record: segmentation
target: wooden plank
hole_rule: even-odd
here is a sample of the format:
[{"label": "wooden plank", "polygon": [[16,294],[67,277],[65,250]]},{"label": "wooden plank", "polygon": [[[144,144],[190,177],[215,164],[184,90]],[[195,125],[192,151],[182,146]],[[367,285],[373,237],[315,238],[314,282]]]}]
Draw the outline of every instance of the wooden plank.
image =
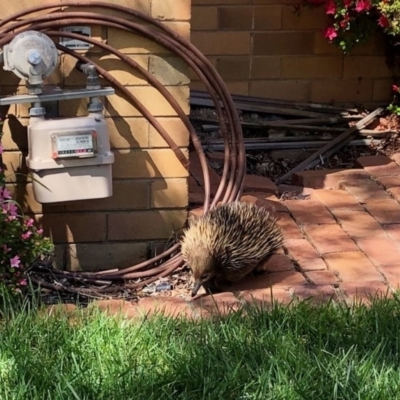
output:
[{"label": "wooden plank", "polygon": [[[311,164],[315,162],[321,156],[333,149],[336,152],[348,142],[352,137],[356,133],[367,126],[374,118],[382,113],[384,109],[382,108],[378,108],[373,112],[369,114],[352,127],[346,130],[340,135],[314,153],[309,157],[305,160],[296,166],[291,170],[276,180],[275,184],[279,184],[290,178],[295,172],[309,168]],[[317,164],[313,164],[313,166],[318,165],[318,161]]]}]

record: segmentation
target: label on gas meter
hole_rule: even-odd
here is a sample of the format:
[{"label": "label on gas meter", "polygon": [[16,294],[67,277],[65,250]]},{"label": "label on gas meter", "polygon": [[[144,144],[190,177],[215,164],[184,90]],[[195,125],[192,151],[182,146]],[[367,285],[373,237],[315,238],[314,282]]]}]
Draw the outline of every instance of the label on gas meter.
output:
[{"label": "label on gas meter", "polygon": [[81,157],[90,157],[95,155],[96,139],[96,135],[97,137],[95,130],[90,132],[79,132],[71,134],[56,134],[52,136],[53,140],[53,158]]}]

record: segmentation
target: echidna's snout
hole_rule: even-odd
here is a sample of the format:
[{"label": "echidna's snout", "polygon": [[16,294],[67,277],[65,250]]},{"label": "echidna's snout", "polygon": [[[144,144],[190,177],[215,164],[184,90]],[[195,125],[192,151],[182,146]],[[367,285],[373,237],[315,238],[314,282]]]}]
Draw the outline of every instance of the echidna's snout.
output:
[{"label": "echidna's snout", "polygon": [[191,294],[192,297],[196,296],[197,292],[198,292],[202,285],[202,282],[200,281],[196,281],[194,284]]}]

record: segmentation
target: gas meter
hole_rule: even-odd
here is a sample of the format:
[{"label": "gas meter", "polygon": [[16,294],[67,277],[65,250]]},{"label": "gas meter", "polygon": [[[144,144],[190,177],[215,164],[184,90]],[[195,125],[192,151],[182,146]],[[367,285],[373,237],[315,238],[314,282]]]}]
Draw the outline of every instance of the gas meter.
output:
[{"label": "gas meter", "polygon": [[[78,68],[87,75],[87,85],[85,89],[65,91],[58,89],[46,90],[42,80],[51,75],[57,65],[58,59],[57,50],[52,40],[41,32],[27,31],[16,36],[3,50],[4,70],[13,72],[19,77],[27,81],[28,94],[0,98],[0,105],[31,103],[32,106],[29,111],[28,141],[29,151],[26,161],[33,178],[34,198],[40,203],[50,203],[108,197],[112,196],[112,165],[114,161],[114,155],[111,151],[106,122],[103,115],[103,106],[98,97],[114,94],[114,90],[108,87],[101,88],[95,67],[90,64],[78,64]],[[88,112],[87,117],[45,119],[46,112],[42,104],[46,102],[63,101],[89,97]]]}]

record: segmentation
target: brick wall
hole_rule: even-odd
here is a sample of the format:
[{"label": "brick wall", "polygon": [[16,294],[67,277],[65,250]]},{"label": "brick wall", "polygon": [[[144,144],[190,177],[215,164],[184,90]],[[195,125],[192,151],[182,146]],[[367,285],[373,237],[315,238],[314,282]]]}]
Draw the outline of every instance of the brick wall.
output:
[{"label": "brick wall", "polygon": [[[296,4],[301,4],[303,0],[192,0],[192,42],[206,54],[216,67],[233,93],[299,101],[328,102],[334,100],[338,102],[372,102],[389,101],[391,86],[390,72],[385,63],[382,44],[378,38],[374,38],[368,44],[354,50],[353,54],[343,58],[341,51],[322,37],[322,30],[325,26],[326,22],[322,9],[307,10],[302,8],[300,15],[294,12]],[[199,82],[193,81],[192,87],[196,89],[202,88]]]},{"label": "brick wall", "polygon": [[[27,106],[12,106],[1,111],[9,115],[4,126],[3,144],[6,149],[3,158],[8,174],[8,188],[14,192],[18,201],[24,205],[25,210],[35,216],[47,234],[51,235],[57,245],[58,266],[66,265],[70,269],[99,269],[129,266],[146,258],[167,239],[173,235],[173,231],[182,227],[186,219],[186,207],[188,202],[187,173],[158,133],[132,106],[116,94],[104,100],[112,147],[116,159],[113,168],[113,198],[46,205],[39,204],[33,199],[31,183],[25,177],[12,175],[13,171],[26,172],[24,161],[27,150],[26,128],[29,122]],[[183,62],[149,40],[115,29],[92,27],[92,35],[124,52],[150,71],[167,87],[188,114],[189,81],[187,69]],[[187,153],[188,133],[169,105],[140,75],[112,56],[93,48],[86,55],[97,62],[130,90],[157,118],[174,140]],[[190,32],[190,0],[109,0],[109,2],[134,8],[154,17],[164,20],[167,25],[189,39]],[[75,61],[71,56],[62,55],[58,69],[48,81],[67,88],[85,85],[85,78],[74,69]],[[59,115],[67,117],[86,114],[86,100],[59,102]],[[1,95],[19,92],[25,90],[11,72],[0,72]],[[42,3],[42,0],[22,0],[0,10],[0,17]]]}]

